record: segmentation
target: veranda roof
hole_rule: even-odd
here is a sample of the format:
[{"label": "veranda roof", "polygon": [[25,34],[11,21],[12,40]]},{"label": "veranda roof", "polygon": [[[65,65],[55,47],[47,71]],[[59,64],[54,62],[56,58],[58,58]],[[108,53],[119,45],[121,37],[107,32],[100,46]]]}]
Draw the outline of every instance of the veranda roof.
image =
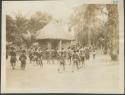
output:
[{"label": "veranda roof", "polygon": [[37,40],[44,39],[52,39],[65,40],[74,40],[74,38],[71,34],[70,32],[66,31],[65,30],[62,26],[55,21],[51,21],[51,22],[47,24],[44,28],[41,29],[36,32],[36,38]]}]

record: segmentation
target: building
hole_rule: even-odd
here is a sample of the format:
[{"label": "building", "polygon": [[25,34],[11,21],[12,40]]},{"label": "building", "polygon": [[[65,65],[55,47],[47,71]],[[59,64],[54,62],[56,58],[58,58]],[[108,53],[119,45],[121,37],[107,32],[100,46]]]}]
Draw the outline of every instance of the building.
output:
[{"label": "building", "polygon": [[71,33],[71,32],[65,30],[59,22],[55,21],[51,21],[51,22],[47,24],[44,28],[41,29],[36,32],[36,40],[42,48],[57,49],[65,48],[70,46],[72,40],[73,42],[74,38],[72,34]]}]

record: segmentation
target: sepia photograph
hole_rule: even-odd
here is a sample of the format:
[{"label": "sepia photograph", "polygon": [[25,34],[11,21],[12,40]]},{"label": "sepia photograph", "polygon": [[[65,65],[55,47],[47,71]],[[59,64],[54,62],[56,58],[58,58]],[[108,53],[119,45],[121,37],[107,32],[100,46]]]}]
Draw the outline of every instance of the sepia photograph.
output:
[{"label": "sepia photograph", "polygon": [[2,51],[1,52],[1,92],[4,93],[93,93],[116,94],[124,94],[124,9],[123,0],[42,0],[40,1],[2,1],[2,28],[1,32],[2,36],[1,38],[2,42],[1,47]]}]

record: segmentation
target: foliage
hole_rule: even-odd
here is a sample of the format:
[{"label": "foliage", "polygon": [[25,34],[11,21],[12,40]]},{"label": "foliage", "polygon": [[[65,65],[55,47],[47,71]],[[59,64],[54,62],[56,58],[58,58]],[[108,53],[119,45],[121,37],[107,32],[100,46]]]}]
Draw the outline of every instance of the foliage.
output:
[{"label": "foliage", "polygon": [[[95,45],[102,46],[106,51],[109,47],[110,48],[111,54],[115,52],[116,55],[118,55],[119,45],[119,29],[118,12],[118,6],[114,4],[99,5],[97,4],[90,4],[88,5],[83,5],[76,8],[75,7],[74,13],[75,14],[71,15],[71,20],[70,24],[75,30],[77,36],[76,37],[78,42],[79,42],[83,45],[89,44],[93,44]],[[103,14],[104,13],[105,13],[107,17],[107,21],[104,22],[97,18],[97,17],[100,12]],[[102,12],[104,8],[108,11],[106,12],[108,13]]]},{"label": "foliage", "polygon": [[33,15],[31,17],[28,22],[28,29],[32,35],[33,38],[36,37],[34,36],[35,32],[44,27],[52,18],[49,14],[40,12],[39,10],[38,12],[37,12]]},{"label": "foliage", "polygon": [[76,33],[77,37],[76,37],[79,42],[83,45],[90,44],[96,44],[97,39],[96,39],[98,35],[103,29],[102,29],[104,25],[101,21],[101,20],[98,19],[97,16],[102,9],[102,7],[105,5],[101,5],[91,4],[89,5],[83,5],[78,7],[74,9],[74,13],[71,17],[71,21],[70,23],[72,27],[75,27],[75,31],[78,33]]},{"label": "foliage", "polygon": [[107,43],[110,47],[111,55],[112,60],[116,59],[115,60],[118,58],[119,48],[119,23],[118,16],[119,18],[118,13],[118,5],[114,4],[115,5],[107,4],[106,9],[107,7],[108,13],[108,20],[106,24],[106,29],[108,36],[106,36],[107,42]]},{"label": "foliage", "polygon": [[12,42],[17,45],[19,46],[22,45],[30,46],[32,43],[35,37],[35,35],[36,31],[37,31],[45,26],[52,18],[49,14],[40,12],[36,12],[35,14],[31,16],[32,17],[28,19],[20,14],[16,15],[15,18],[15,19],[8,15],[6,17],[6,32],[7,30],[6,37],[8,42]]},{"label": "foliage", "polygon": [[14,39],[14,38],[16,31],[16,26],[15,21],[11,16],[7,15],[6,18],[6,32],[7,30],[6,35],[6,40],[9,41],[13,41]]}]

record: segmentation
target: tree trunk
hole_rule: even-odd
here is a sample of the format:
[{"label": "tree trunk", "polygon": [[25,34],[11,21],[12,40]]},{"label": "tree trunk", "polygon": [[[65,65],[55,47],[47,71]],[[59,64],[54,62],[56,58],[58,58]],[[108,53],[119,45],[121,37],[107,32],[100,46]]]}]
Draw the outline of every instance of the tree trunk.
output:
[{"label": "tree trunk", "polygon": [[118,13],[118,6],[116,5],[107,4],[108,15],[108,19],[107,24],[108,22],[107,31],[108,33],[109,31],[109,41],[111,41],[111,45],[110,52],[111,60],[115,61],[118,60],[118,56],[119,46],[119,28]]}]

